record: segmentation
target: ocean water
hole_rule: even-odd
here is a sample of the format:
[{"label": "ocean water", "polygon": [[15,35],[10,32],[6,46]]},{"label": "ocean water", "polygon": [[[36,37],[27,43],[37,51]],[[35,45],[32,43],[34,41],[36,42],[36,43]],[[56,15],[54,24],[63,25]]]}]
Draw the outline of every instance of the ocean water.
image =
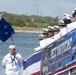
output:
[{"label": "ocean water", "polygon": [[9,45],[13,45],[12,44],[16,46],[16,51],[21,54],[23,58],[26,58],[36,51],[33,49],[39,45],[39,39],[38,41],[39,37],[39,34],[33,33],[16,33],[12,36],[13,40],[13,42],[10,37],[6,42],[2,42],[0,39],[0,75],[4,75],[5,70],[2,66],[1,64],[2,62],[3,57],[9,52],[9,48],[8,50]]}]

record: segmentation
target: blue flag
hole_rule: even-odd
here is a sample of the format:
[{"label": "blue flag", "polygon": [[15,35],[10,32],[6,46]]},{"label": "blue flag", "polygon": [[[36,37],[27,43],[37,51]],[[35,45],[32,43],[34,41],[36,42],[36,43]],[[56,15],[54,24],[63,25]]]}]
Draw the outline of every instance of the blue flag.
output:
[{"label": "blue flag", "polygon": [[3,17],[2,18],[0,21],[0,38],[4,43],[9,37],[10,39],[11,35],[15,33],[14,30],[9,23],[5,21]]}]

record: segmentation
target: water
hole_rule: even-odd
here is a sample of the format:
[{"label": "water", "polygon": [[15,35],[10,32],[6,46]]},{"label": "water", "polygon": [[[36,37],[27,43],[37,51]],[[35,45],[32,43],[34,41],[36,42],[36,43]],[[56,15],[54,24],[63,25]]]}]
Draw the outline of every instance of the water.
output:
[{"label": "water", "polygon": [[16,51],[21,54],[23,58],[26,58],[30,55],[36,51],[33,49],[39,45],[39,39],[38,41],[39,37],[39,34],[33,33],[32,34],[28,33],[17,33],[13,35],[13,40],[12,42],[10,37],[6,42],[2,42],[0,39],[0,75],[4,75],[5,70],[2,66],[1,63],[3,58],[9,51],[8,47],[10,46],[8,45],[14,44],[16,47]]}]

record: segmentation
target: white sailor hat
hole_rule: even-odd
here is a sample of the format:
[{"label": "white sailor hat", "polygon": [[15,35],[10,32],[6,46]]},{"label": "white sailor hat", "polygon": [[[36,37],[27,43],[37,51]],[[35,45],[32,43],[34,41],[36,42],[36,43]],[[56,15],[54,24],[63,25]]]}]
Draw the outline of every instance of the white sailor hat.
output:
[{"label": "white sailor hat", "polygon": [[54,30],[53,26],[48,26],[48,32],[50,32],[54,31],[53,28]]},{"label": "white sailor hat", "polygon": [[71,20],[72,20],[72,17],[68,14],[64,14],[63,19],[64,21],[64,19]]},{"label": "white sailor hat", "polygon": [[15,45],[10,45],[9,48],[10,50],[12,48],[16,48]]},{"label": "white sailor hat", "polygon": [[44,38],[43,34],[40,34],[39,36],[39,40],[40,40]]},{"label": "white sailor hat", "polygon": [[53,29],[53,26],[49,26],[47,27]]},{"label": "white sailor hat", "polygon": [[43,34],[40,34],[39,37],[43,37]]},{"label": "white sailor hat", "polygon": [[59,26],[55,25],[52,27],[54,27],[54,31],[59,31]]},{"label": "white sailor hat", "polygon": [[76,8],[74,8],[72,12],[72,15],[75,11],[76,13]]},{"label": "white sailor hat", "polygon": [[64,22],[61,18],[58,23],[60,25],[64,25]]},{"label": "white sailor hat", "polygon": [[76,8],[74,8],[74,10],[72,12],[72,17],[75,17],[76,15]]},{"label": "white sailor hat", "polygon": [[48,29],[46,28],[44,28],[43,31],[43,33],[48,33]]},{"label": "white sailor hat", "polygon": [[59,26],[55,25],[54,24],[53,28],[59,28]]}]

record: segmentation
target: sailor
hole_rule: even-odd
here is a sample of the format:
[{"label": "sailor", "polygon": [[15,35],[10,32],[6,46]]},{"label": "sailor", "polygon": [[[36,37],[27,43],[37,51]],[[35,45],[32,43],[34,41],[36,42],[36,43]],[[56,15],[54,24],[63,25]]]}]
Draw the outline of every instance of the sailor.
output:
[{"label": "sailor", "polygon": [[58,35],[59,31],[60,31],[59,26],[55,25],[53,26],[54,30],[54,36],[51,37],[51,41],[52,40],[51,42],[57,41],[55,40],[59,39],[59,33]]},{"label": "sailor", "polygon": [[42,35],[39,35],[40,44],[39,42],[39,44],[41,45],[36,48],[35,47],[35,51],[37,51],[46,46],[47,45],[47,41],[46,40],[48,37],[48,30],[49,29],[45,28],[44,27]]},{"label": "sailor", "polygon": [[48,34],[49,38],[44,39],[41,41],[40,42],[40,47],[43,48],[55,41],[55,40],[57,37],[54,38],[54,29],[53,28],[55,27],[48,26],[48,30],[49,36]]},{"label": "sailor", "polygon": [[73,22],[75,22],[76,20],[76,7],[72,12],[72,18],[73,16],[72,21]]},{"label": "sailor", "polygon": [[53,35],[54,37],[54,28],[52,26],[48,26],[48,36],[50,39]]},{"label": "sailor", "polygon": [[61,37],[68,33],[67,25],[71,23],[72,21],[72,17],[68,14],[64,14],[63,19],[65,26],[65,27],[61,29],[59,33],[59,37]]},{"label": "sailor", "polygon": [[[44,39],[40,41],[40,48],[43,48],[47,46],[47,44],[48,46],[51,41],[52,41],[51,38],[53,35],[54,37],[54,31],[52,26],[48,26],[48,30],[46,29],[42,32],[45,34],[46,32],[47,37],[45,39],[45,35],[44,35]],[[47,34],[48,32],[48,36]],[[45,30],[46,30],[47,31],[45,31]]]},{"label": "sailor", "polygon": [[16,49],[15,45],[10,45],[9,48],[9,53],[6,55],[5,56],[3,59],[2,64],[5,69],[7,69],[5,71],[5,75],[20,75],[20,68],[22,64],[22,56],[18,53],[16,53]]},{"label": "sailor", "polygon": [[54,35],[57,35],[55,34],[59,33],[60,29],[59,30],[59,26],[55,25],[53,26],[54,30]]},{"label": "sailor", "polygon": [[48,38],[48,30],[49,29],[45,28],[44,27],[43,32],[44,39]]},{"label": "sailor", "polygon": [[[40,34],[39,37],[39,41],[42,41],[44,38],[43,34]],[[38,51],[42,48],[39,46],[37,47],[33,50]]]},{"label": "sailor", "polygon": [[58,23],[59,25],[59,29],[61,29],[65,27],[65,25],[63,19],[60,19]]},{"label": "sailor", "polygon": [[43,34],[40,34],[39,37],[39,41],[43,40],[44,38]]},{"label": "sailor", "polygon": [[[50,37],[45,39],[41,41],[40,42],[40,47],[43,48],[50,44],[59,38],[59,36],[57,36],[57,34],[59,31],[59,30],[58,26],[54,27],[49,26],[48,29],[49,35]],[[54,32],[56,35],[54,37]],[[55,27],[55,31],[54,29]],[[49,31],[50,31],[50,32],[49,33]]]},{"label": "sailor", "polygon": [[64,14],[63,18],[64,22],[64,23],[67,27],[67,23],[68,24],[72,22],[72,16],[68,14]]},{"label": "sailor", "polygon": [[43,35],[44,39],[40,41],[40,48],[42,48],[46,46],[47,45],[47,41],[46,40],[48,37],[48,30],[49,29],[45,28],[43,30]]},{"label": "sailor", "polygon": [[72,23],[67,25],[68,32],[69,32],[76,28],[76,7],[72,12]]},{"label": "sailor", "polygon": [[41,49],[45,47],[50,44],[53,40],[50,39],[52,38],[47,38],[40,41],[40,47]]}]

